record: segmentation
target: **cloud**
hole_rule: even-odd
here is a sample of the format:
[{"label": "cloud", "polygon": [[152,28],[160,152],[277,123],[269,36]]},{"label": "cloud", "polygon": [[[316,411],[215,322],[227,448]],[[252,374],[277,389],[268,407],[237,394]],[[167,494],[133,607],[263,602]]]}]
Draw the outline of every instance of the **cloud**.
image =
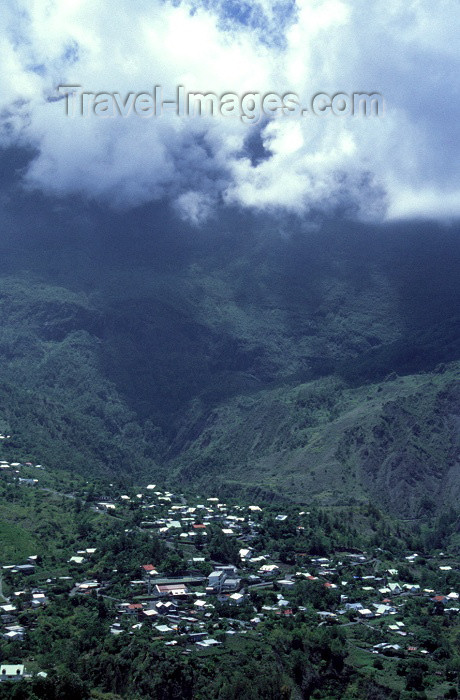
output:
[{"label": "cloud", "polygon": [[[460,129],[456,117],[460,100],[457,86],[460,52],[455,30],[460,19],[460,7],[456,0],[439,0],[435,17],[429,0],[374,0],[301,0],[281,2],[176,2],[111,0],[5,0],[0,21],[2,88],[0,95],[0,144],[33,146],[38,154],[24,173],[24,184],[58,196],[77,192],[115,207],[135,206],[156,199],[170,198],[180,215],[199,225],[220,201],[254,209],[280,208],[292,212],[347,210],[362,218],[453,217],[460,215],[460,162],[457,157]],[[63,100],[56,101],[58,84],[80,84],[86,91],[127,93],[153,90],[154,85],[163,85],[164,99],[174,99],[177,84],[197,92],[254,92],[297,93],[304,106],[316,92],[380,92],[385,98],[385,116],[368,118],[334,116],[270,119],[251,126],[234,117],[184,119],[172,114],[149,118],[66,117]],[[259,129],[265,157],[255,159],[247,152],[255,129]]]},{"label": "cloud", "polygon": [[176,207],[182,219],[189,221],[194,225],[197,225],[209,219],[212,214],[215,204],[214,200],[209,200],[208,196],[201,192],[191,190],[182,194],[177,198]]}]

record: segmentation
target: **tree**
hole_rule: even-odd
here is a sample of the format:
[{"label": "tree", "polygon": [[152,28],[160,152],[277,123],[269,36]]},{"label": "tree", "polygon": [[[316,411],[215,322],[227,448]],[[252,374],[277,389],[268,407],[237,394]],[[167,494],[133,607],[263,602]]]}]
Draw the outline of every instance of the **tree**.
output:
[{"label": "tree", "polygon": [[176,551],[169,553],[163,563],[163,567],[166,572],[170,575],[174,576],[180,574],[184,570],[185,564],[184,560]]},{"label": "tree", "polygon": [[428,669],[426,662],[416,660],[409,664],[408,665],[406,671],[406,689],[420,691],[424,689],[424,677]]}]

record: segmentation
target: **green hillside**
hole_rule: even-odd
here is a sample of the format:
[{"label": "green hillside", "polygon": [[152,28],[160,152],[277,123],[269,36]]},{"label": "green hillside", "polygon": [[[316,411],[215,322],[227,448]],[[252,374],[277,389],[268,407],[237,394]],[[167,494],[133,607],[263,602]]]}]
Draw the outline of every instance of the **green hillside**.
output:
[{"label": "green hillside", "polygon": [[[0,429],[13,435],[0,449],[1,457],[18,454],[25,460],[33,456],[50,466],[93,476],[102,475],[134,480],[140,475],[170,483],[213,485],[224,493],[245,492],[271,498],[346,504],[372,499],[398,516],[417,517],[455,502],[459,494],[458,451],[458,361],[460,357],[458,264],[460,259],[460,238],[455,230],[423,227],[405,230],[358,227],[321,229],[280,235],[273,222],[221,221],[219,231],[205,229],[186,241],[182,232],[156,230],[152,223],[135,221],[129,246],[126,231],[112,230],[113,237],[93,248],[89,237],[68,242],[72,249],[47,271],[39,241],[31,240],[32,249],[16,250],[14,260],[0,278]],[[62,244],[50,230],[48,256]]]},{"label": "green hillside", "polygon": [[136,421],[136,416],[126,405],[113,384],[104,377],[100,369],[99,342],[93,331],[98,319],[98,313],[84,294],[76,294],[61,287],[53,287],[22,279],[2,279],[0,285],[0,429],[12,435],[11,439],[0,445],[0,456],[6,459],[11,455],[27,460],[34,457],[50,466],[93,475],[142,473],[156,468],[152,455],[152,446]]},{"label": "green hillside", "polygon": [[300,502],[308,502],[314,499],[324,504],[350,504],[370,499],[398,515],[420,516],[442,506],[455,504],[459,496],[459,459],[460,367],[459,363],[439,368],[439,372],[401,377],[395,375],[380,383],[352,389],[341,380],[329,378],[293,387],[260,392],[244,397],[239,397],[217,408],[206,416],[191,413],[174,445],[179,455],[173,462],[180,478],[193,483],[206,483],[212,479],[214,488],[218,485],[237,490],[243,488],[255,494],[265,491],[274,497],[282,495]]}]

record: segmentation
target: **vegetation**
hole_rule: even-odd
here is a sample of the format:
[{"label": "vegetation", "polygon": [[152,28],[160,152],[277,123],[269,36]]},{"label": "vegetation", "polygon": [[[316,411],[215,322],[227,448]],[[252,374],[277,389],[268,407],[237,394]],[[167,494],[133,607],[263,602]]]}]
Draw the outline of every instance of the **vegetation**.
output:
[{"label": "vegetation", "polygon": [[[206,375],[179,358],[200,350],[184,344],[192,326],[168,307],[159,316],[141,303],[130,307],[117,303],[115,320],[110,306],[102,310],[100,298],[14,277],[0,281],[0,360],[3,370],[0,385],[0,428],[13,436],[0,449],[5,459],[16,450],[25,461],[34,453],[51,466],[93,476],[114,474],[133,479],[143,473],[155,479],[168,472],[171,483],[206,484],[211,477],[222,493],[266,497],[274,493],[303,502],[314,498],[322,504],[349,503],[372,499],[399,515],[420,516],[443,503],[454,503],[459,492],[455,469],[458,447],[457,425],[459,364],[440,364],[433,372],[400,377],[394,373],[384,381],[357,386],[336,364],[335,373],[313,380],[309,369],[302,373],[311,379],[298,383],[299,371],[278,368],[270,378],[254,366],[242,367],[235,347],[217,348],[214,335],[199,341],[209,343],[210,353],[225,353],[209,362]],[[189,301],[205,278],[193,268],[187,281]],[[194,312],[200,317],[212,291],[207,289],[205,297],[198,295]],[[169,323],[171,348],[163,348],[165,324]],[[144,386],[136,402],[131,393],[139,378]],[[125,355],[126,363],[115,370],[114,353]],[[218,319],[209,316],[207,334]],[[142,397],[145,390],[149,392],[149,408]],[[283,379],[282,385],[273,388],[273,379]],[[180,407],[170,404],[182,395]],[[253,325],[248,317],[244,333]],[[171,301],[181,303],[176,291]],[[228,366],[225,357],[233,358]]]},{"label": "vegetation", "polygon": [[[0,699],[139,700],[327,699],[418,700],[459,696],[459,618],[448,592],[459,590],[459,335],[458,231],[446,228],[348,226],[346,231],[331,223],[304,232],[297,222],[280,236],[276,217],[246,221],[237,213],[198,232],[183,231],[160,209],[155,220],[141,210],[130,220],[91,207],[77,224],[36,197],[33,223],[22,214],[20,202],[10,204],[10,216],[21,223],[21,235],[4,228],[0,289],[0,459],[15,464],[0,473],[0,538],[3,600],[16,603],[1,610],[0,662],[25,664],[31,677],[15,682],[0,682]],[[242,603],[212,594],[213,603],[200,613],[179,602],[180,615],[159,612],[160,626],[140,616],[153,584],[144,566],[156,568],[165,581],[190,578],[206,604],[205,578],[217,564],[240,568]],[[228,500],[236,535],[218,519],[199,524],[198,493]],[[190,503],[199,535],[182,539],[170,522],[184,503]],[[393,610],[362,618],[347,602],[380,605],[385,599]],[[249,547],[263,559],[241,563],[240,548]],[[198,633],[213,637],[208,648],[191,638]],[[265,560],[274,562],[278,575],[258,569]],[[394,569],[403,583],[398,592],[385,588],[394,582]],[[16,567],[34,560],[32,573]],[[250,503],[260,503],[261,511],[248,511]]]},{"label": "vegetation", "polygon": [[[15,602],[17,621],[27,632],[21,640],[0,639],[0,663],[25,663],[31,677],[17,682],[0,682],[0,698],[13,699],[137,700],[187,698],[200,700],[332,698],[382,698],[414,700],[418,698],[456,697],[460,688],[459,619],[432,600],[433,594],[392,595],[395,615],[359,621],[355,610],[344,611],[339,582],[347,578],[345,600],[372,601],[395,565],[400,579],[434,591],[459,589],[460,573],[455,565],[442,572],[438,563],[453,563],[458,557],[457,533],[460,514],[454,512],[428,522],[415,533],[411,524],[397,521],[370,504],[349,509],[313,509],[299,514],[298,506],[286,506],[284,519],[278,519],[276,506],[265,505],[242,525],[238,537],[225,536],[217,523],[210,523],[208,537],[183,545],[177,540],[135,527],[137,508],[135,502],[120,500],[123,490],[103,482],[88,483],[80,479],[60,483],[60,471],[46,470],[47,487],[22,485],[4,476],[0,496],[3,539],[2,562],[13,563],[35,551],[39,558],[35,573],[27,575],[4,570],[3,593],[10,598],[17,588],[23,592]],[[187,574],[191,555],[210,561],[234,561],[240,568],[239,547],[250,532],[253,552],[269,552],[282,569],[263,586],[250,587],[244,603],[236,607],[211,595],[211,611],[200,627],[219,643],[214,648],[200,648],[190,643],[189,603],[183,603],[185,617],[172,637],[174,645],[148,621],[120,614],[120,601],[133,599],[133,579],[139,578],[140,563],[153,562],[164,577]],[[118,504],[116,517],[94,510],[94,495],[102,489]],[[290,590],[282,590],[276,579],[306,569],[315,572],[314,580],[301,576]],[[85,564],[72,564],[70,557],[77,549],[90,546],[95,553]],[[83,595],[74,585],[77,580],[101,581],[96,592]],[[197,503],[192,495],[173,495],[164,506],[166,514],[172,504]],[[27,591],[46,592],[46,604],[33,608]],[[400,621],[409,637],[388,636],[389,624]],[[30,540],[18,541],[14,531],[3,527],[5,521],[30,534]],[[245,513],[248,505],[236,500],[233,512]],[[418,548],[419,558],[406,560],[406,552]],[[398,646],[376,651],[383,640]],[[127,488],[129,500],[135,498],[139,488]],[[322,611],[330,611],[334,619],[321,621]],[[121,634],[111,634],[114,621],[118,621]],[[368,573],[374,585],[362,588]],[[246,565],[246,576],[259,565]],[[151,601],[153,597],[144,595],[135,599]],[[327,576],[317,574],[326,565]]]}]

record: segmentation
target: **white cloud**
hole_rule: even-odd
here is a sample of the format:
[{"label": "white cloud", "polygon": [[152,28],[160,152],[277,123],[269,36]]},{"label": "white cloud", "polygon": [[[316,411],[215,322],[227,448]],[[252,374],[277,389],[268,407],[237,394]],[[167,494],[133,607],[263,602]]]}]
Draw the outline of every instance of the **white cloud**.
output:
[{"label": "white cloud", "polygon": [[176,207],[182,219],[189,221],[193,224],[197,225],[207,220],[212,214],[214,201],[210,200],[208,196],[201,192],[191,190],[180,195],[176,201]]},{"label": "white cloud", "polygon": [[[5,0],[0,21],[1,90],[0,95],[0,141],[35,145],[39,154],[26,172],[25,184],[57,194],[79,192],[117,206],[134,205],[169,196],[182,216],[199,224],[219,199],[251,208],[283,207],[296,213],[351,205],[362,217],[451,216],[460,215],[460,162],[457,157],[460,127],[456,118],[460,100],[457,84],[460,54],[456,31],[460,17],[460,7],[456,0],[441,0],[434,15],[429,0],[374,0],[302,0],[273,3],[265,0],[250,4],[231,2],[233,17],[224,3],[141,1],[133,4],[125,0]],[[159,118],[67,118],[63,102],[47,101],[58,85],[75,83],[87,90],[126,93],[153,89],[154,84],[163,85],[166,100],[180,83],[193,92],[297,92],[305,105],[314,92],[382,92],[387,108],[383,118],[334,117],[273,120],[262,126],[246,126],[238,118],[186,119],[166,114]],[[249,156],[244,141],[259,127],[267,157],[254,163]],[[246,24],[237,18],[247,9]]]}]

